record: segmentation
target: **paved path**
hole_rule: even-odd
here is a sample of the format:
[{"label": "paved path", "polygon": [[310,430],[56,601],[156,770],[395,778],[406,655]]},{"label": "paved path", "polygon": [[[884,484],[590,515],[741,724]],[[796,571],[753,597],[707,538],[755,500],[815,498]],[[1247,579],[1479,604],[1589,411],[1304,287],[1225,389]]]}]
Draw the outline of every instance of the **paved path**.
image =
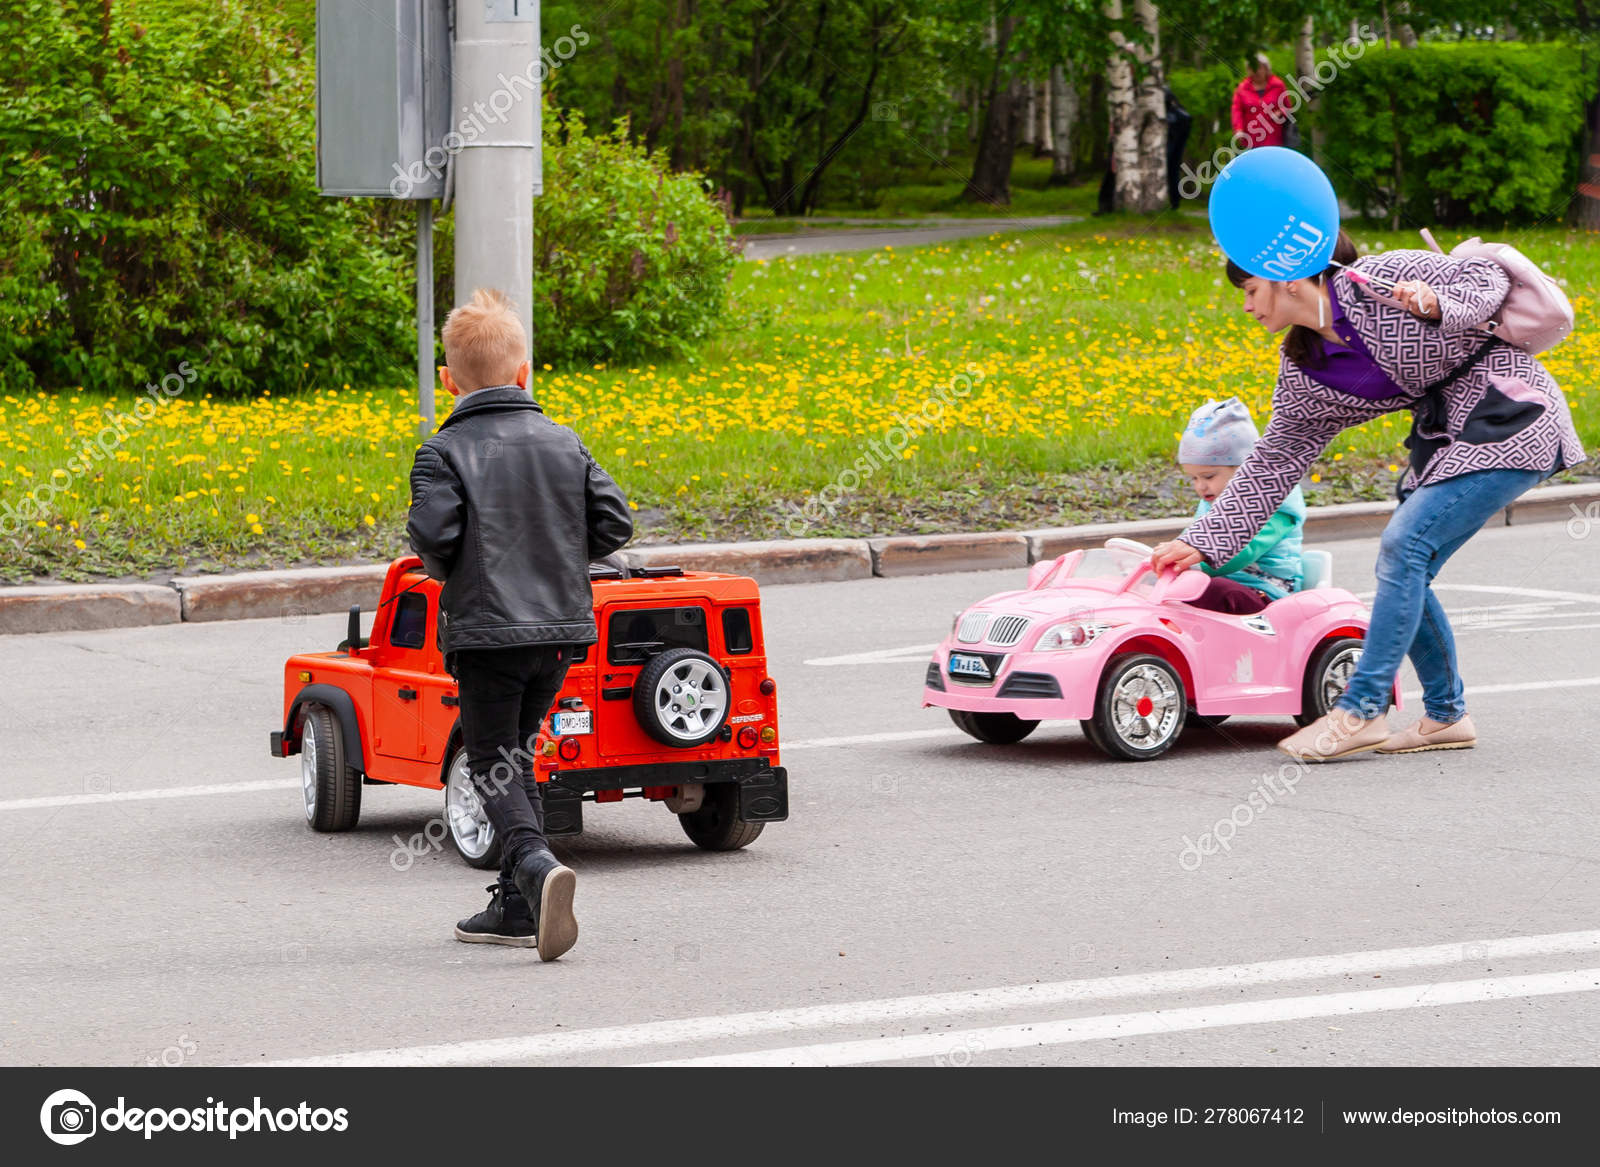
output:
[{"label": "paved path", "polygon": [[[748,235],[743,255],[748,260],[770,260],[788,256],[877,249],[887,246],[910,247],[999,232],[1013,232],[1058,226],[1081,220],[1078,216],[1057,215],[1049,216],[975,219],[915,220],[836,220],[841,223],[885,222],[884,230],[853,230],[782,235]],[[903,226],[889,226],[896,222],[907,224]]]},{"label": "paved path", "polygon": [[[558,848],[578,872],[582,941],[565,960],[543,966],[527,951],[456,944],[450,925],[483,905],[485,877],[443,851],[399,871],[390,856],[441,808],[431,792],[369,786],[358,830],[326,837],[304,827],[296,763],[267,756],[286,654],[340,640],[342,616],[0,638],[9,684],[0,694],[1,977],[10,1003],[0,1045],[3,1063],[251,1063],[312,1057],[369,1061],[626,1063],[689,1059],[968,1064],[1592,1064],[1600,1047],[1600,923],[1594,746],[1600,685],[1598,544],[1550,523],[1485,531],[1446,568],[1441,595],[1454,612],[1481,745],[1476,751],[1358,759],[1318,769],[1192,872],[1179,863],[1183,843],[1223,821],[1282,760],[1271,748],[1287,720],[1231,720],[1224,735],[1198,730],[1152,764],[1116,764],[1095,753],[1074,725],[1048,726],[1017,747],[982,747],[917,702],[926,651],[961,605],[1018,581],[1014,571],[766,588],[765,610],[792,782],[792,817],[740,853],[698,853],[662,808],[633,801],[588,810],[589,833]],[[1333,544],[1340,581],[1362,591],[1372,576],[1373,541]]]}]

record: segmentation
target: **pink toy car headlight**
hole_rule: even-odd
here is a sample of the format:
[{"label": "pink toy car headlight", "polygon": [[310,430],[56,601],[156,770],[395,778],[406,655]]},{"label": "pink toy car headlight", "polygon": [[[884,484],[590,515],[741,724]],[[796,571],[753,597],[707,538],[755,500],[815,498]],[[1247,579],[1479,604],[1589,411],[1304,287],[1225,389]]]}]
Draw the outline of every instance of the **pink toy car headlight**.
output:
[{"label": "pink toy car headlight", "polygon": [[1068,650],[1085,647],[1111,628],[1112,624],[1096,621],[1067,621],[1053,626],[1045,631],[1034,646],[1034,651],[1053,651]]}]

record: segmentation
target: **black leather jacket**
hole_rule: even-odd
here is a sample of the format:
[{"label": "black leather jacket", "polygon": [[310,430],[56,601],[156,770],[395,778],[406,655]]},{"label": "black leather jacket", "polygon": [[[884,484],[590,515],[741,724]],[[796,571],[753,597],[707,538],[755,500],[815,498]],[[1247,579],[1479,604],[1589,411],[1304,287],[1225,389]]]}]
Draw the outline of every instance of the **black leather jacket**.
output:
[{"label": "black leather jacket", "polygon": [[486,389],[464,400],[417,452],[412,472],[408,537],[430,576],[444,581],[441,597],[443,646],[447,656],[464,649],[591,643],[597,639],[588,564],[623,547],[632,535],[633,524],[625,497],[572,431],[551,421],[525,390],[506,386]]}]

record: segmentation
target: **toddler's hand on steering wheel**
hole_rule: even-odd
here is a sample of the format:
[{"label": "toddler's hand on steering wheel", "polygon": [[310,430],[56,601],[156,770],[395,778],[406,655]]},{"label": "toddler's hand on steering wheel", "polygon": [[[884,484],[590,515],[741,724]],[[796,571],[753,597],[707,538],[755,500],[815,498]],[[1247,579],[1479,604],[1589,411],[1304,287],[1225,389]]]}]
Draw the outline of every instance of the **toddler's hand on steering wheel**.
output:
[{"label": "toddler's hand on steering wheel", "polygon": [[1151,557],[1152,564],[1158,572],[1168,567],[1179,571],[1186,570],[1201,562],[1204,557],[1200,551],[1179,539],[1158,544],[1153,550]]}]

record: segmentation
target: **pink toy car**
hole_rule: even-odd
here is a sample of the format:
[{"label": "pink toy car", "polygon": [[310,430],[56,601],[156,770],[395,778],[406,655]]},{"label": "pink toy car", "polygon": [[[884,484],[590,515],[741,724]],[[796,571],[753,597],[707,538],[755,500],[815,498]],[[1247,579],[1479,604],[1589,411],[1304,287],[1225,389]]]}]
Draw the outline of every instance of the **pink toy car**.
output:
[{"label": "pink toy car", "polygon": [[1331,586],[1331,556],[1325,551],[1306,551],[1304,589],[1271,604],[1259,614],[1239,616],[1197,609],[1188,603],[1204,590],[1208,577],[1197,571],[1156,575],[1149,563],[1150,548],[1130,540],[1111,539],[1104,550],[1078,550],[1032,566],[1026,590],[998,593],[959,613],[927,668],[922,705],[945,707],[958,727],[980,741],[1009,744],[1022,740],[1046,719],[1078,719],[1087,738],[1114,758],[1148,761],[1172,747],[1189,719],[1213,726],[1234,715],[1292,715],[1302,726],[1323,715],[1343,692],[1360,657],[1370,612],[1353,594]]}]

